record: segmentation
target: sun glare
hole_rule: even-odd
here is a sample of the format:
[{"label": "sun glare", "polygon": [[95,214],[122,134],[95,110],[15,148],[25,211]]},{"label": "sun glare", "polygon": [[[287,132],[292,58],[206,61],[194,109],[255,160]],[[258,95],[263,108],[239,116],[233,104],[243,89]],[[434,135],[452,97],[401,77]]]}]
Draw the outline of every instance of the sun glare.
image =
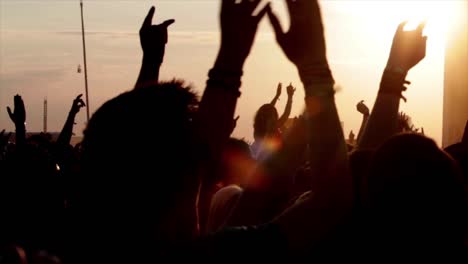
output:
[{"label": "sun glare", "polygon": [[409,21],[404,29],[409,30],[416,28],[419,23],[426,22],[426,26],[424,32],[430,39],[437,39],[445,42],[450,25],[457,22],[456,19],[458,11],[463,5],[463,0],[455,1],[435,1],[429,0],[427,1],[358,1],[340,2],[340,4],[344,4],[343,9],[367,19],[375,22],[376,30],[388,32],[389,31],[393,32],[398,24],[403,21]]}]

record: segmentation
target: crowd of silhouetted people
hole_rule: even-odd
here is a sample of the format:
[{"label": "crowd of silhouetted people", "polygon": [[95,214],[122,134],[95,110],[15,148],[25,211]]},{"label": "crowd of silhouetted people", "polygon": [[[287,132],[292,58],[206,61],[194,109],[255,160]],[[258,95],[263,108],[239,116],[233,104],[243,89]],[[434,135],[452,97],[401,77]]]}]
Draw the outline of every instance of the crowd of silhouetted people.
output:
[{"label": "crowd of silhouetted people", "polygon": [[[245,261],[371,261],[464,262],[468,248],[467,217],[468,129],[458,144],[442,149],[420,129],[415,128],[408,116],[398,110],[410,83],[406,79],[408,71],[424,59],[427,39],[423,34],[424,24],[411,31],[404,30],[405,22],[397,26],[387,65],[376,88],[377,98],[371,111],[361,100],[355,108],[364,118],[356,136],[352,130],[346,141],[335,103],[335,81],[327,59],[323,24],[317,0],[285,0],[291,20],[290,27],[286,32],[269,4],[253,15],[261,0],[222,0],[220,15],[221,43],[202,96],[198,97],[190,86],[179,80],[159,81],[159,74],[168,41],[168,27],[176,21],[168,20],[158,25],[152,23],[155,7],[151,8],[140,29],[140,39],[143,55],[141,70],[134,88],[106,102],[93,114],[84,131],[83,141],[75,146],[70,145],[76,115],[85,104],[80,95],[74,101],[58,140],[52,140],[48,134],[26,135],[26,111],[21,95],[14,96],[14,107],[6,109],[16,129],[14,135],[2,131],[0,138],[0,263],[148,263],[188,261],[216,262]],[[251,50],[259,22],[265,18],[271,22],[279,48],[296,67],[302,84],[286,86],[287,104],[281,117],[275,107],[284,87],[279,83],[274,99],[258,108],[253,121],[253,142],[231,137],[239,118],[234,115],[240,91],[243,66]],[[298,117],[290,118],[295,88],[304,87],[306,109]]]}]

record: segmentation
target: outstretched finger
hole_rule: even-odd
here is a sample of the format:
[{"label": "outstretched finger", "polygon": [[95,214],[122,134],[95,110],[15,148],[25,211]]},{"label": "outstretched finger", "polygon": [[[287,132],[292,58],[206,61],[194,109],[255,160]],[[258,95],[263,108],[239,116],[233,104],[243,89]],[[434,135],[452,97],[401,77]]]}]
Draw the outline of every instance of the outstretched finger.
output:
[{"label": "outstretched finger", "polygon": [[282,27],[278,18],[277,17],[270,8],[267,11],[268,17],[275,33],[277,40],[280,40],[284,33]]},{"label": "outstretched finger", "polygon": [[76,100],[80,100],[83,95],[84,94],[81,94],[77,96],[76,99]]},{"label": "outstretched finger", "polygon": [[424,29],[426,25],[426,21],[421,22],[418,26],[417,25],[416,32],[417,32],[422,35]]},{"label": "outstretched finger", "polygon": [[24,109],[24,101],[23,101],[21,96],[20,95],[16,95],[18,96],[15,96],[14,101],[15,105],[15,109],[18,108]]},{"label": "outstretched finger", "polygon": [[156,7],[152,6],[149,11],[143,23],[142,28],[150,27],[152,24],[152,20],[155,12],[155,8]]},{"label": "outstretched finger", "polygon": [[7,107],[7,111],[10,118],[13,120],[14,118],[13,114],[10,107]]},{"label": "outstretched finger", "polygon": [[396,33],[399,33],[404,31],[404,28],[408,22],[409,21],[404,21],[402,22],[398,25],[398,27]]},{"label": "outstretched finger", "polygon": [[257,14],[256,18],[258,22],[259,21],[264,17],[267,12],[269,12],[270,9],[271,11],[271,3],[269,3]]},{"label": "outstretched finger", "polygon": [[165,21],[161,24],[167,28],[168,27],[176,21],[174,19],[170,19]]},{"label": "outstretched finger", "polygon": [[236,122],[239,120],[240,116],[239,115],[233,120]]}]

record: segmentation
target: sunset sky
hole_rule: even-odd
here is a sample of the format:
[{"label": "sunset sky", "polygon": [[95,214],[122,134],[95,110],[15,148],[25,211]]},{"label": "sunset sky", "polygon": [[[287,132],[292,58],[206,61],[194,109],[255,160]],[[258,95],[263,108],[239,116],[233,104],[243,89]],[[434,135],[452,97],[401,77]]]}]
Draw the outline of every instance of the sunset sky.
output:
[{"label": "sunset sky", "polygon": [[[375,99],[381,74],[385,66],[394,32],[399,22],[410,19],[410,27],[423,19],[427,20],[428,49],[426,59],[410,72],[408,78],[412,83],[405,95],[408,99],[408,103],[402,103],[401,109],[412,117],[416,127],[424,127],[426,134],[440,142],[442,129],[442,103],[444,48],[448,28],[457,24],[457,14],[463,1],[333,1],[321,0],[321,4],[326,32],[328,58],[338,87],[337,104],[346,135],[352,129],[356,134],[362,118],[354,106],[362,99],[371,108]],[[183,0],[149,1],[85,0],[85,18],[86,24],[91,113],[107,100],[131,88],[136,80],[140,65],[141,51],[138,36],[138,30],[151,5],[156,5],[156,13],[154,21],[158,23],[170,18],[176,19],[176,23],[170,27],[169,41],[161,74],[162,79],[182,78],[193,84],[201,96],[208,71],[212,66],[219,46],[218,12],[220,0]],[[13,106],[13,95],[18,94],[22,95],[26,105],[28,131],[42,131],[42,101],[47,97],[49,108],[49,131],[60,131],[75,96],[84,92],[84,75],[77,73],[77,65],[82,64],[82,51],[79,0],[0,0],[0,129],[12,130],[13,126],[5,109],[8,105]],[[233,135],[251,140],[253,131],[252,126],[255,111],[274,96],[278,82],[297,86],[292,115],[298,115],[302,111],[304,95],[296,70],[277,47],[269,24],[265,20],[261,23],[254,47],[244,69],[242,92],[237,111],[241,118]],[[274,9],[279,13],[285,29],[289,23],[283,1],[272,1]],[[74,132],[79,135],[84,130],[86,113],[81,111]],[[276,108],[281,113],[287,98],[285,90]]]}]

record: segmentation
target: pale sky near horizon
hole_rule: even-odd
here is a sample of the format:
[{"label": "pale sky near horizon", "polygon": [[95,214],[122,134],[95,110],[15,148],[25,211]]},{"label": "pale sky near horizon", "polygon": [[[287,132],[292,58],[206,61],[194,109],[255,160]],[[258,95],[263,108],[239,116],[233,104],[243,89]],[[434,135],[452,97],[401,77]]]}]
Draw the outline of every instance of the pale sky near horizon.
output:
[{"label": "pale sky near horizon", "polygon": [[[407,103],[402,102],[401,109],[411,116],[417,127],[424,127],[426,134],[440,142],[442,129],[442,99],[445,32],[452,21],[457,4],[464,0],[454,1],[342,1],[321,0],[321,4],[326,33],[328,58],[336,81],[340,88],[337,94],[337,103],[346,136],[352,128],[356,134],[362,119],[355,106],[358,101],[365,100],[370,109],[375,99],[381,74],[385,66],[394,32],[398,24],[405,19],[416,20],[427,18],[428,49],[426,59],[411,71],[408,78],[412,83],[405,95],[408,99]],[[155,23],[174,17],[177,22],[170,27],[166,56],[161,75],[162,79],[182,78],[193,84],[201,96],[207,74],[214,61],[217,52],[219,39],[218,12],[220,0],[127,1],[85,0],[85,9],[91,113],[107,100],[133,87],[140,67],[141,53],[138,36],[138,30],[151,5],[156,5]],[[28,131],[42,131],[42,100],[47,97],[49,108],[49,131],[60,131],[75,96],[84,92],[83,74],[77,74],[77,66],[82,63],[81,25],[78,0],[0,0],[0,129],[13,130],[5,106],[13,106],[13,96],[21,93],[26,105]],[[274,96],[278,82],[297,86],[292,115],[299,115],[304,106],[303,99],[304,95],[295,68],[285,57],[277,46],[267,21],[263,21],[259,28],[259,34],[244,69],[242,93],[237,110],[240,119],[233,135],[251,140],[253,131],[252,126],[255,111]],[[274,7],[282,19],[283,28],[287,28],[288,21],[283,2],[274,0]],[[85,111],[81,111],[77,119],[77,124],[74,131],[78,136],[85,126]],[[284,90],[276,109],[282,113],[287,97]]]}]

